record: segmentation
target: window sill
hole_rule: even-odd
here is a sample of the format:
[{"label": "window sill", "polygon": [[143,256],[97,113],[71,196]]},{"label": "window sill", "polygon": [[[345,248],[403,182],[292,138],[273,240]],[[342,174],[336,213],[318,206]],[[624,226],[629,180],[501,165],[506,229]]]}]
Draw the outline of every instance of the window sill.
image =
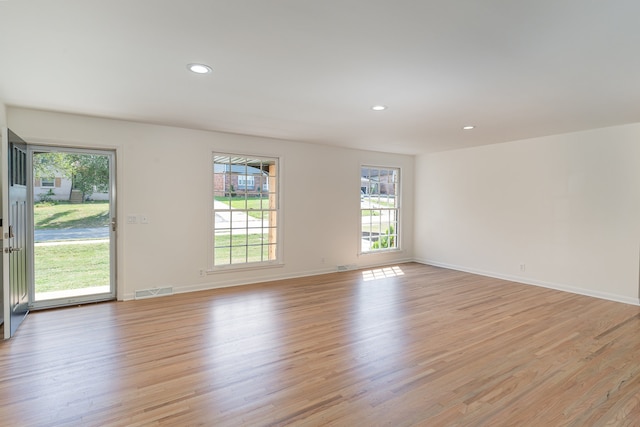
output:
[{"label": "window sill", "polygon": [[403,249],[399,248],[393,248],[391,249],[381,249],[373,251],[360,252],[359,255],[364,255],[364,256],[380,254],[397,253],[403,253],[404,251]]},{"label": "window sill", "polygon": [[280,262],[274,262],[270,263],[263,263],[243,264],[239,264],[220,266],[207,270],[206,274],[208,275],[224,273],[243,271],[248,271],[265,269],[280,268],[284,266],[284,263]]}]

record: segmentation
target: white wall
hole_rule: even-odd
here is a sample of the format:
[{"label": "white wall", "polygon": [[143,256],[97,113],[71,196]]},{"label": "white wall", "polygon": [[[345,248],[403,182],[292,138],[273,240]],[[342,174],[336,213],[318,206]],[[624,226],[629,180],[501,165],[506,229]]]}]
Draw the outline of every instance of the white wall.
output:
[{"label": "white wall", "polygon": [[[41,197],[44,196],[51,200],[64,201],[68,201],[70,197],[71,187],[72,183],[70,179],[60,177],[59,173],[55,178],[59,179],[60,183],[60,187],[47,187],[39,186],[34,184],[33,189],[34,201],[40,201]],[[104,194],[107,196],[104,200],[109,200],[108,198],[108,194]],[[50,190],[54,194],[52,195],[49,194]],[[36,179],[36,184],[38,181]]]},{"label": "white wall", "polygon": [[[179,292],[336,271],[338,265],[372,266],[413,259],[413,157],[246,136],[201,131],[15,108],[8,108],[8,126],[30,143],[115,149],[117,153],[117,189],[119,225],[118,238],[118,297],[130,299],[136,290],[168,286]],[[225,152],[281,156],[282,202],[282,222],[284,229],[284,267],[211,274],[201,277],[200,270],[208,266],[208,247],[210,216],[211,154],[214,150]],[[358,256],[359,186],[359,168],[362,163],[401,167],[403,180],[403,252]],[[145,214],[150,224],[126,224],[125,216]]]},{"label": "white wall", "polygon": [[415,256],[422,262],[631,303],[639,304],[640,236],[640,124],[629,125],[419,156],[416,160],[416,215]]}]

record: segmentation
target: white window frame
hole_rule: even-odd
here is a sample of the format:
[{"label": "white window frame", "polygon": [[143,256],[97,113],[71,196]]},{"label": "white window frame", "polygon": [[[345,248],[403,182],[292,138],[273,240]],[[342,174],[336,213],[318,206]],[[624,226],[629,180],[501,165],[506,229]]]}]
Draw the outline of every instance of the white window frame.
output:
[{"label": "white window frame", "polygon": [[[360,222],[359,232],[360,244],[360,254],[373,254],[401,250],[401,168],[392,166],[378,166],[363,164],[360,168],[360,182],[358,186],[360,202],[359,218]],[[381,172],[387,172],[386,176],[393,172],[394,179],[390,182],[380,181]],[[366,173],[367,177],[362,176]],[[378,176],[377,180],[373,177]]]},{"label": "white window frame", "polygon": [[[282,234],[281,195],[281,158],[277,156],[216,152],[212,152],[212,197],[213,203],[212,212],[209,266],[209,272],[224,271],[231,269],[245,269],[270,267],[283,265],[282,258]],[[269,176],[265,181],[272,181],[271,192],[259,191],[257,195],[251,193],[251,187],[246,193],[244,187],[240,188],[239,179],[235,181],[237,185],[231,192],[232,175],[252,178],[255,186],[255,177],[250,173],[251,163],[262,161],[263,168],[270,164],[275,166],[275,174]],[[243,207],[230,205],[231,200],[248,200],[253,197],[262,197],[262,202],[258,208],[248,204]],[[263,236],[267,236],[267,241],[258,244],[250,241],[249,235],[256,235],[250,231],[258,231]],[[231,251],[244,247],[245,253],[243,261]],[[254,251],[259,247],[260,260],[255,260],[255,251],[252,256],[249,251]],[[217,181],[223,183],[224,189],[216,188],[216,175],[220,176]],[[250,216],[260,210],[263,220]],[[229,262],[219,262],[227,256],[226,248],[229,250]],[[214,201],[225,201],[229,200],[226,207]],[[243,244],[243,233],[247,237]],[[229,165],[225,167],[219,166],[225,163]],[[232,237],[238,235],[237,240]]]},{"label": "white window frame", "polygon": [[[51,178],[47,177],[44,177],[40,178],[40,187],[51,188],[55,188],[55,177]],[[45,180],[48,183],[46,184],[45,185]],[[50,184],[50,185],[47,184],[51,183]]]}]

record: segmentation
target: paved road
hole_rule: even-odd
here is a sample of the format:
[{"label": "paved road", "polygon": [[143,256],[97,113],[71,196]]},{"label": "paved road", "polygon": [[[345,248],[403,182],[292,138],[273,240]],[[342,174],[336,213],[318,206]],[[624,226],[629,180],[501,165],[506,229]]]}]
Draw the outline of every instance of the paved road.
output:
[{"label": "paved road", "polygon": [[100,239],[109,238],[109,227],[98,227],[96,228],[86,228],[64,229],[56,229],[52,230],[48,229],[42,230],[35,230],[34,237],[35,242],[59,241],[64,240]]}]

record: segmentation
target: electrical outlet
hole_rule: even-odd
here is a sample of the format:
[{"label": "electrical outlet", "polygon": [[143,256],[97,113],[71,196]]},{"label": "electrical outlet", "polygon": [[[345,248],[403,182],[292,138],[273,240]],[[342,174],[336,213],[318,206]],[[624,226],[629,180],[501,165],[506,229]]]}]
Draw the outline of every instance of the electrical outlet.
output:
[{"label": "electrical outlet", "polygon": [[526,267],[525,263],[521,263],[520,266],[520,270],[521,272],[525,272],[526,271]]},{"label": "electrical outlet", "polygon": [[199,272],[200,276],[204,276],[205,274],[205,269],[200,269]]}]

